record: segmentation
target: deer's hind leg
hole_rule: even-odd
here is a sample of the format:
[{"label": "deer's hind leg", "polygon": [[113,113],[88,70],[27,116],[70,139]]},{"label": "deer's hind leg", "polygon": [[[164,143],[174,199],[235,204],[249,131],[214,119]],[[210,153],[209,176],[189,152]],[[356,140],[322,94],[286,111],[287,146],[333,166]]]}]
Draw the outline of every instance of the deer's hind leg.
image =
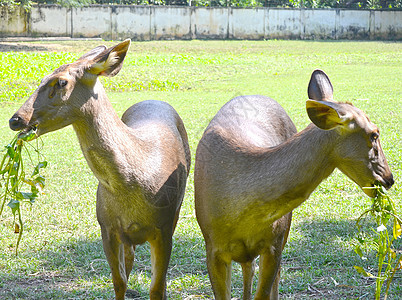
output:
[{"label": "deer's hind leg", "polygon": [[159,299],[167,299],[166,290],[166,278],[172,247],[172,230],[163,231],[161,230],[156,233],[155,239],[149,241],[151,250],[151,256],[152,274],[150,292],[150,300]]}]

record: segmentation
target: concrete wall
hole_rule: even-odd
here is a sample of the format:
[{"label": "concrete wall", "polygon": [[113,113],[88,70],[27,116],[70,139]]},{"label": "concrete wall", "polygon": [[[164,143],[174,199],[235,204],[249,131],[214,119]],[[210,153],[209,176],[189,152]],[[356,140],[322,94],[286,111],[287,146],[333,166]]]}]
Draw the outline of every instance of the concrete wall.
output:
[{"label": "concrete wall", "polygon": [[402,40],[402,11],[322,9],[236,8],[216,8],[194,7],[95,5],[87,7],[70,9],[52,5],[33,6],[31,13],[27,13],[19,9],[9,12],[6,7],[0,8],[0,37],[13,36],[42,37],[100,37],[106,39],[121,39],[130,38],[134,40],[189,39],[342,39],[361,39]]}]

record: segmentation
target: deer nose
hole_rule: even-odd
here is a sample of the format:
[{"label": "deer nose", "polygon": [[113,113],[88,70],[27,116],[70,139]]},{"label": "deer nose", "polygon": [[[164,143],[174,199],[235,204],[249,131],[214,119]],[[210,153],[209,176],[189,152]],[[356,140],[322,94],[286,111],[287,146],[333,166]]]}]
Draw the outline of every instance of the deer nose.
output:
[{"label": "deer nose", "polygon": [[389,177],[385,179],[385,188],[387,189],[391,188],[391,187],[394,183],[393,175],[391,173]]},{"label": "deer nose", "polygon": [[23,129],[25,126],[23,121],[22,118],[16,115],[14,115],[9,121],[9,126],[12,130],[17,131]]}]

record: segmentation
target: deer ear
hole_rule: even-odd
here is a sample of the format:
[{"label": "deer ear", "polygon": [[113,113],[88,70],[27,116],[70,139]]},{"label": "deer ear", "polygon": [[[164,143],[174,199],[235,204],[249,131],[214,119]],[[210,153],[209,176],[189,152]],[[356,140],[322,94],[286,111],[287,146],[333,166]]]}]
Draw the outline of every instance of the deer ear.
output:
[{"label": "deer ear", "polygon": [[99,46],[97,46],[97,47],[91,50],[79,58],[78,60],[88,60],[92,59],[97,55],[98,55],[107,49],[107,47],[103,45]]},{"label": "deer ear", "polygon": [[311,78],[308,87],[308,95],[309,99],[311,99],[319,101],[332,101],[333,99],[333,87],[327,75],[321,70],[316,70],[312,73]]},{"label": "deer ear", "polygon": [[[114,76],[122,69],[123,62],[128,50],[131,43],[130,38],[112,47],[104,50],[97,55],[92,59],[92,63],[89,67],[88,72],[92,74],[106,76],[110,76],[108,77]],[[95,51],[98,47],[91,51]]]},{"label": "deer ear", "polygon": [[325,130],[329,130],[334,128],[337,126],[346,124],[350,119],[348,115],[344,114],[341,110],[339,105],[335,102],[324,102],[312,100],[307,100],[306,105],[306,109],[309,117],[312,122],[318,127]]}]

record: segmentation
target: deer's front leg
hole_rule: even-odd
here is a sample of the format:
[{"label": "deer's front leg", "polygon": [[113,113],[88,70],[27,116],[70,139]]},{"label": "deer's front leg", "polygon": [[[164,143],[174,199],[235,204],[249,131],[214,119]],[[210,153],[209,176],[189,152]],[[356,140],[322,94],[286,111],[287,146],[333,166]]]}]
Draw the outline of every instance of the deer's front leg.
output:
[{"label": "deer's front leg", "polygon": [[105,228],[101,228],[103,246],[105,254],[111,270],[116,300],[124,299],[127,288],[127,279],[125,262],[124,253],[124,246],[119,240],[117,236],[113,232],[108,232]]},{"label": "deer's front leg", "polygon": [[243,300],[248,300],[252,299],[252,286],[255,269],[254,263],[254,259],[253,261],[244,263],[241,263],[243,278]]},{"label": "deer's front leg", "polygon": [[281,248],[277,249],[270,249],[264,253],[260,255],[260,263],[259,276],[256,294],[255,295],[255,299],[261,300],[264,299],[274,300],[278,299],[278,289],[279,277],[277,281],[277,276],[280,276],[278,271],[280,267],[281,255],[282,249]]},{"label": "deer's front leg", "polygon": [[207,256],[207,263],[208,271],[210,279],[214,294],[216,300],[231,300],[231,262],[224,261],[210,245],[206,244]]}]

